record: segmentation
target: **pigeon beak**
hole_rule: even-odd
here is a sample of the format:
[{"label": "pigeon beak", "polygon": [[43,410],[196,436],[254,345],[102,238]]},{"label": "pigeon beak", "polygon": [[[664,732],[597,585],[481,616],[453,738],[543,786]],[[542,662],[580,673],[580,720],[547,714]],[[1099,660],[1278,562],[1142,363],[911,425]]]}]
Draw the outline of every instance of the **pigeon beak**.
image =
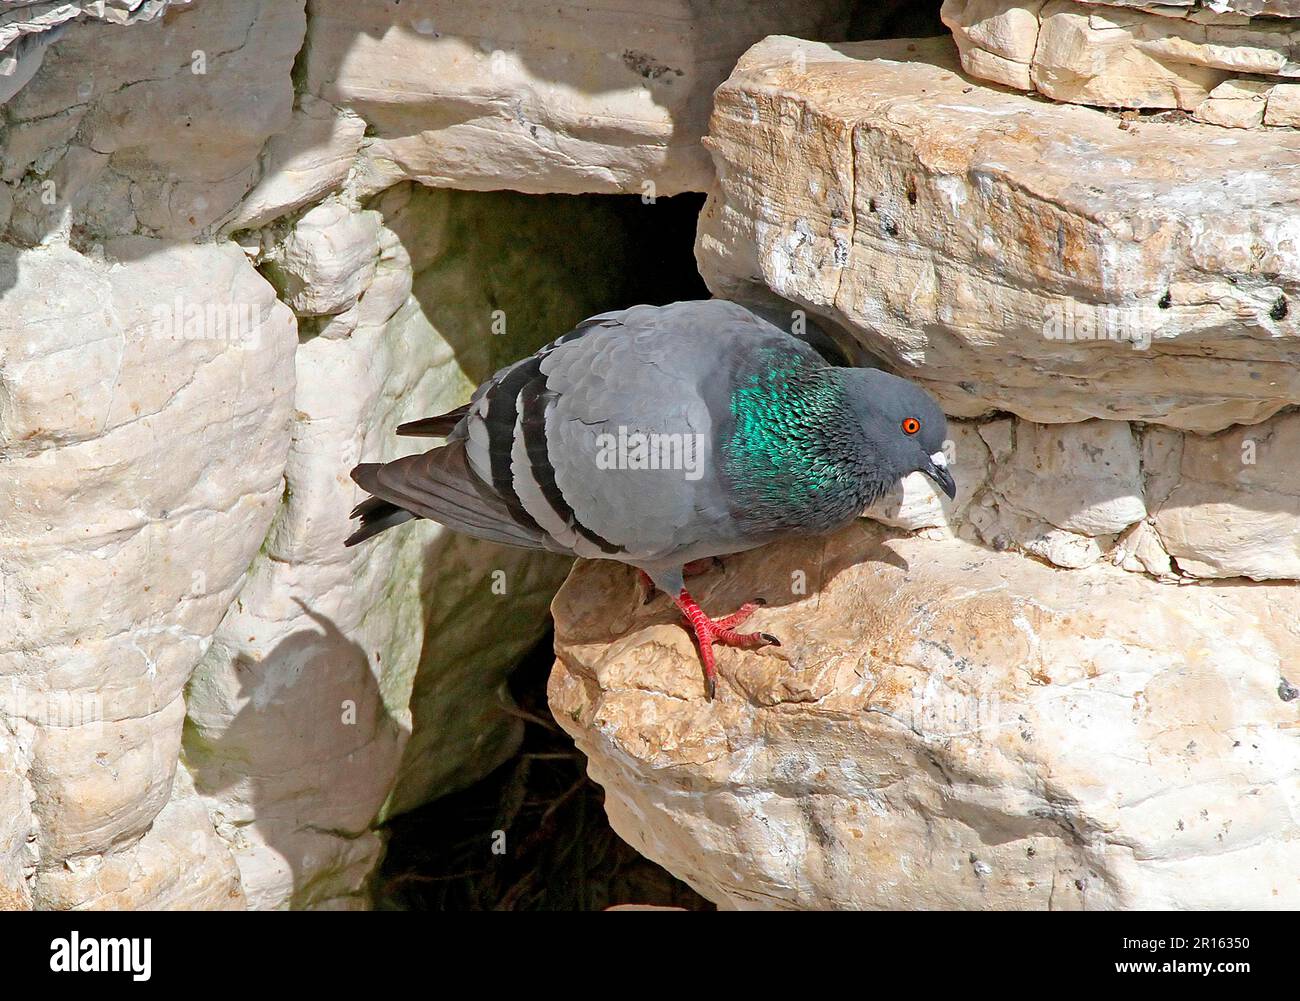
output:
[{"label": "pigeon beak", "polygon": [[947,466],[947,460],[943,452],[937,452],[929,457],[928,464],[922,471],[951,499],[955,499],[956,493],[956,484]]}]

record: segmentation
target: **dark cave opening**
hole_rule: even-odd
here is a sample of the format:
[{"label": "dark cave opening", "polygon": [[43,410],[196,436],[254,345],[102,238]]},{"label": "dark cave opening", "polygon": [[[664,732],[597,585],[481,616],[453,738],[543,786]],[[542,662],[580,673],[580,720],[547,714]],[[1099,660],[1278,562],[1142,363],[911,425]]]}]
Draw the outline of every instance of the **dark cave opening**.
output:
[{"label": "dark cave opening", "polygon": [[[374,879],[373,894],[377,908],[396,910],[596,910],[628,904],[712,910],[715,906],[621,840],[610,827],[603,807],[603,790],[587,776],[586,759],[554,721],[547,702],[546,683],[554,659],[550,632],[516,666],[507,685],[525,725],[523,742],[511,758],[475,784],[391,819],[385,827],[389,839],[384,862]],[[711,297],[694,260],[695,230],[706,196],[693,193],[647,200],[635,195],[525,195],[512,192],[452,192],[453,199],[471,200],[525,228],[541,213],[572,213],[574,240],[592,240],[593,218],[612,230],[607,248],[618,274],[602,291],[603,310]],[[858,2],[850,17],[848,40],[944,35],[938,2]],[[533,349],[565,330],[528,330]],[[503,297],[517,292],[505,277],[488,281]],[[431,296],[426,307],[437,323],[437,305]],[[573,253],[573,246],[554,248],[560,258]],[[493,358],[494,366],[514,359]]]},{"label": "dark cave opening", "polygon": [[[481,781],[393,818],[386,824],[387,852],[372,886],[375,906],[391,910],[598,910],[625,903],[712,911],[713,905],[625,843],[611,830],[603,806],[603,790],[587,776],[586,759],[552,718],[545,694],[553,656],[550,631],[517,665],[507,685],[524,727],[524,738],[515,754]],[[710,297],[694,263],[695,224],[705,199],[701,193],[647,200],[637,196],[543,196],[497,193],[455,193],[457,198],[478,200],[526,226],[534,211],[574,213],[572,233],[585,234],[581,216],[596,212],[612,230],[607,252],[618,260],[617,276],[603,292],[606,310]],[[529,332],[539,344],[565,332],[561,329]]]},{"label": "dark cave opening", "polygon": [[631,904],[713,911],[715,906],[624,842],[610,827],[604,810],[602,789],[588,777],[585,757],[553,719],[546,698],[546,685],[553,660],[552,638],[549,633],[515,669],[508,686],[525,724],[524,740],[515,755],[480,782],[394,819],[386,826],[390,838],[385,859],[375,879],[374,898],[377,909],[428,911],[499,910],[586,911]]}]

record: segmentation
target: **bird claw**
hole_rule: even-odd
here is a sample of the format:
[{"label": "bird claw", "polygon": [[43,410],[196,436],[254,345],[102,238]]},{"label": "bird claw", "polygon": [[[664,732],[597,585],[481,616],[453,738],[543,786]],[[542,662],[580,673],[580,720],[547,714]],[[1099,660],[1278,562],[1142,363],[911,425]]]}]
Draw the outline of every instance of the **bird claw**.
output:
[{"label": "bird claw", "polygon": [[720,631],[733,632],[735,628],[751,617],[753,613],[765,603],[756,600],[747,602],[732,614],[716,620],[710,620],[712,626]]},{"label": "bird claw", "polygon": [[781,646],[780,640],[771,633],[761,632],[741,633],[734,630],[766,602],[756,601],[747,602],[733,614],[717,620],[710,619],[684,589],[677,598],[676,603],[690,624],[698,647],[705,675],[705,686],[707,698],[712,701],[716,696],[717,678],[713,646],[720,645],[739,649],[754,650],[769,646]]}]

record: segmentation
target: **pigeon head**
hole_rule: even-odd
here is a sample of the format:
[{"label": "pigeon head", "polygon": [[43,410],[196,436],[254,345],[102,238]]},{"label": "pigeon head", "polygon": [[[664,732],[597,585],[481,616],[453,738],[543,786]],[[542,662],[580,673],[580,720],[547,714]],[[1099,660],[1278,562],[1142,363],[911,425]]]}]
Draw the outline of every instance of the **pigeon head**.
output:
[{"label": "pigeon head", "polygon": [[955,498],[956,486],[947,464],[944,448],[947,432],[946,418],[934,398],[927,392],[908,380],[874,369],[853,369],[846,379],[850,400],[861,421],[866,440],[883,469],[898,479],[918,470],[931,479],[950,499]]}]

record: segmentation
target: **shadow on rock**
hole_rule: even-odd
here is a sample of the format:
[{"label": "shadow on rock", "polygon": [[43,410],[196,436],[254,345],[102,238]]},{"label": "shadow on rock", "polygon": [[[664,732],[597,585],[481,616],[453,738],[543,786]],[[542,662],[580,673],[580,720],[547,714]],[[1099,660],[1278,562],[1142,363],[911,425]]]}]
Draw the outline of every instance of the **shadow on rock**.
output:
[{"label": "shadow on rock", "polygon": [[291,891],[290,907],[360,905],[368,874],[378,858],[383,842],[371,828],[389,791],[407,730],[387,709],[365,649],[347,638],[331,620],[298,601],[304,613],[320,628],[295,631],[259,660],[243,654],[213,675],[195,677],[197,684],[226,686],[226,704],[239,707],[232,717],[187,722],[186,756],[200,792],[222,801],[213,819],[234,849],[251,907],[258,907],[261,894],[276,898]]}]

